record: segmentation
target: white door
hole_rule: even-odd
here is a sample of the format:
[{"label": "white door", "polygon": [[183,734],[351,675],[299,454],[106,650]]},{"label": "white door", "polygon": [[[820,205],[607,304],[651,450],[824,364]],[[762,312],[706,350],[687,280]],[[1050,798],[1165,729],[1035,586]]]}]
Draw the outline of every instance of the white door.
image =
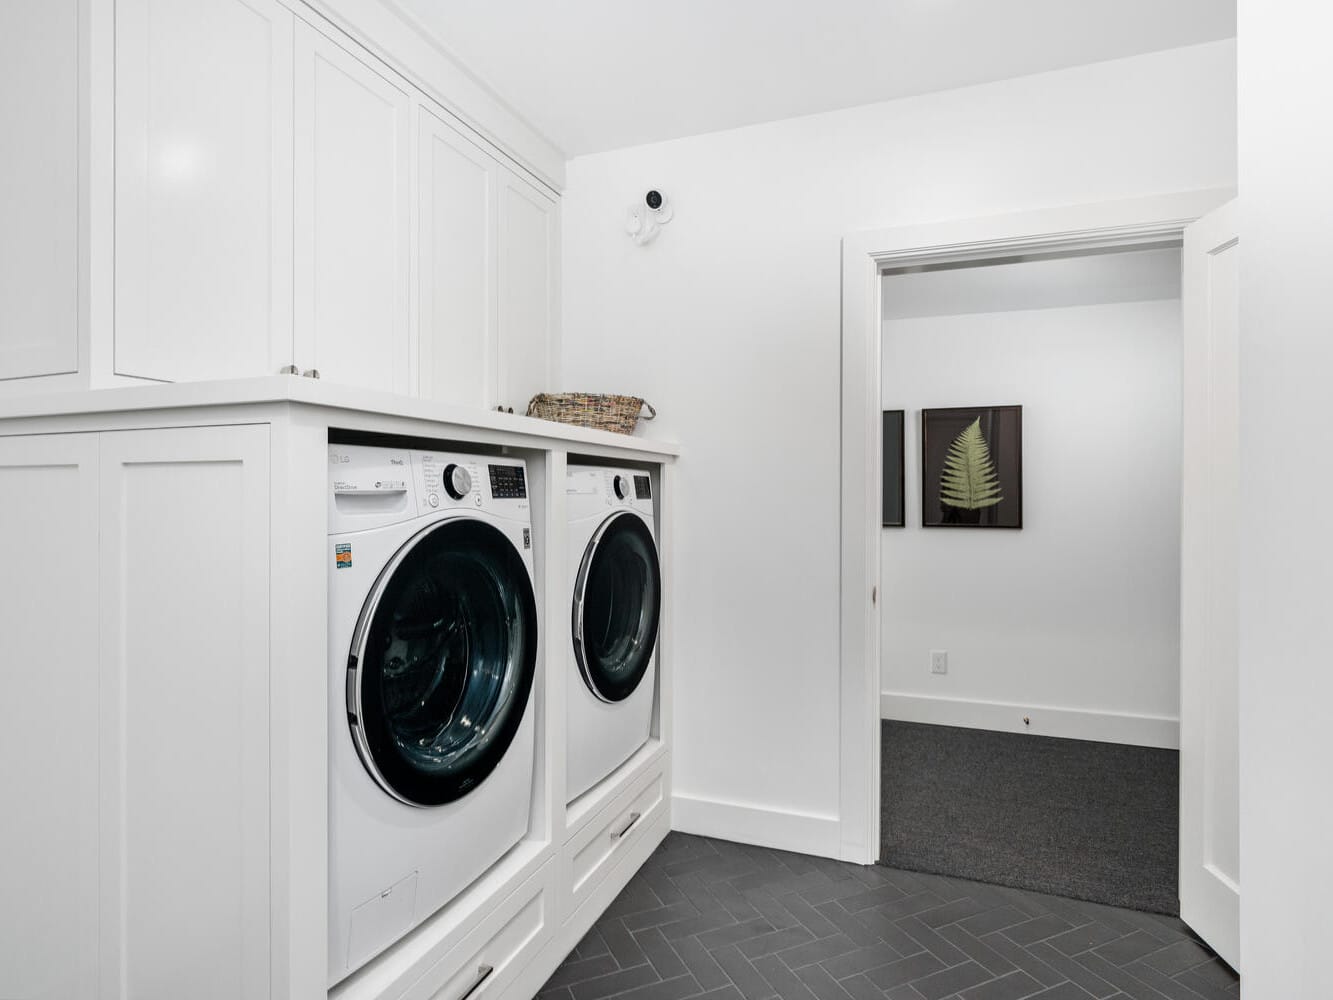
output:
[{"label": "white door", "polygon": [[554,200],[506,168],[501,170],[499,213],[499,405],[523,414],[532,395],[555,388],[553,359],[557,357],[558,207]]},{"label": "white door", "polygon": [[424,109],[420,112],[418,237],[419,327],[419,394],[424,398],[483,407],[493,405],[498,385],[497,240],[497,189],[498,167],[495,160],[446,123]]},{"label": "white door", "polygon": [[78,369],[80,93],[81,0],[5,0],[0,5],[0,380],[74,372]]},{"label": "white door", "polygon": [[[101,934],[101,993],[103,1000],[252,1000],[270,996],[269,727],[269,428],[252,425],[106,433],[101,436]],[[92,573],[95,560],[89,552],[83,572]]]},{"label": "white door", "polygon": [[295,103],[296,217],[296,366],[318,370],[322,378],[346,384],[406,394],[411,392],[411,346],[409,323],[411,100],[383,67],[371,67],[310,26],[298,20],[296,34]]},{"label": "white door", "polygon": [[0,983],[0,997],[87,1000],[97,997],[99,804],[98,733],[98,440],[95,434],[0,438],[0,524],[19,527],[4,531],[4,567],[0,574],[0,635],[4,635],[6,718],[0,728]]},{"label": "white door", "polygon": [[273,374],[292,360],[292,13],[275,0],[117,0],[116,14],[116,161],[115,369],[118,374],[165,380],[225,378]]},{"label": "white door", "polygon": [[1186,228],[1183,252],[1184,362],[1184,456],[1182,508],[1180,901],[1182,918],[1225,960],[1239,970],[1239,884],[1237,576],[1239,457],[1237,264],[1239,255],[1236,202],[1231,202]]}]

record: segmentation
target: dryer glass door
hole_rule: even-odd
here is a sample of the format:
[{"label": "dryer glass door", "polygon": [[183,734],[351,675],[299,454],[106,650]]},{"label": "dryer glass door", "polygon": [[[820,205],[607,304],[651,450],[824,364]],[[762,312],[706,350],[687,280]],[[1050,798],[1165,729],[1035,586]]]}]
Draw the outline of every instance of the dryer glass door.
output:
[{"label": "dryer glass door", "polygon": [[536,665],[537,617],[530,575],[516,548],[498,529],[471,518],[446,521],[424,530],[402,547],[381,575],[364,608],[354,635],[348,673],[349,722],[363,763],[384,789],[406,803],[427,806],[454,801],[479,785],[498,764],[519,728],[530,694]]},{"label": "dryer glass door", "polygon": [[622,701],[635,691],[651,663],[659,624],[661,580],[659,563],[654,541],[644,521],[634,514],[620,513],[604,522],[586,549],[576,582],[573,609],[573,635],[576,657],[581,674],[593,694],[605,702]]}]

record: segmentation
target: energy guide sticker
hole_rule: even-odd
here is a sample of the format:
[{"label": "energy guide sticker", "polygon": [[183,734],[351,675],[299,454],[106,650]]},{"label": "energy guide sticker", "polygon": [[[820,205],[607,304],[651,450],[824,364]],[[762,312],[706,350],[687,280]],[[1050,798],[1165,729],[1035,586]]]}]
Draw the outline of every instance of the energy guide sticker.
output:
[{"label": "energy guide sticker", "polygon": [[341,569],[352,567],[352,549],[350,543],[340,543],[335,545],[335,558],[336,568]]}]

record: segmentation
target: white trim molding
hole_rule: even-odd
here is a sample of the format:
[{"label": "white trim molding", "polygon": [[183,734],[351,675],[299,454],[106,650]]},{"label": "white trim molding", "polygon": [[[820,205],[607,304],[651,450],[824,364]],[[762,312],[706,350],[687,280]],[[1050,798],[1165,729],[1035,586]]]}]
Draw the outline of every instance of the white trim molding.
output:
[{"label": "white trim molding", "polygon": [[881,322],[880,299],[881,274],[885,267],[983,259],[1017,253],[1083,250],[1179,242],[1186,225],[1235,196],[1232,189],[1195,191],[849,234],[842,246],[840,594],[840,698],[839,853],[844,860],[872,863],[878,854],[880,791],[880,616],[877,598],[880,581],[880,496]]},{"label": "white trim molding", "polygon": [[701,798],[677,793],[672,796],[672,828],[677,831],[743,843],[826,857],[838,857],[840,825],[838,817],[788,811],[766,806]]},{"label": "white trim molding", "polygon": [[1169,749],[1179,749],[1179,719],[1174,717],[1100,711],[1054,706],[922,695],[886,690],[880,694],[880,714],[882,719],[956,727]]}]

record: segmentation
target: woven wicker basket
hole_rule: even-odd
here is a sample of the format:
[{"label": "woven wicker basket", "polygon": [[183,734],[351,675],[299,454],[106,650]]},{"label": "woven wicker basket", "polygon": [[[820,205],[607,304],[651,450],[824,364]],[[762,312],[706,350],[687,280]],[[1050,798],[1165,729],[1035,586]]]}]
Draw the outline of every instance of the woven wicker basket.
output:
[{"label": "woven wicker basket", "polygon": [[533,397],[528,406],[527,415],[558,422],[627,434],[633,434],[642,409],[649,412],[642,419],[651,419],[657,415],[655,409],[639,397],[617,395],[578,393],[542,393]]}]

